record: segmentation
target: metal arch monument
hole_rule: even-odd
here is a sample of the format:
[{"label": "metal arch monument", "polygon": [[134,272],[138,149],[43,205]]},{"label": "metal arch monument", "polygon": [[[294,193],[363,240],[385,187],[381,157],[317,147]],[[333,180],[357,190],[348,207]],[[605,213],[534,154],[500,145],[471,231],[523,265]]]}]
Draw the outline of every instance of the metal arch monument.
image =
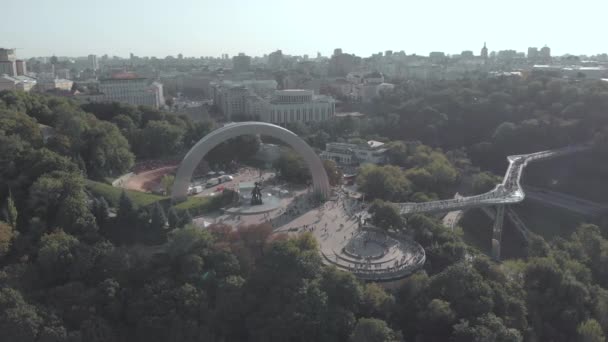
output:
[{"label": "metal arch monument", "polygon": [[319,157],[306,142],[294,133],[280,126],[262,122],[241,122],[224,126],[208,134],[196,143],[186,155],[179,166],[172,190],[172,201],[177,202],[184,201],[187,197],[189,187],[193,172],[204,156],[212,149],[221,143],[229,139],[243,135],[256,134],[266,135],[281,140],[290,146],[303,158],[311,173],[313,182],[313,191],[325,199],[329,197],[330,193],[330,187],[327,174]]}]

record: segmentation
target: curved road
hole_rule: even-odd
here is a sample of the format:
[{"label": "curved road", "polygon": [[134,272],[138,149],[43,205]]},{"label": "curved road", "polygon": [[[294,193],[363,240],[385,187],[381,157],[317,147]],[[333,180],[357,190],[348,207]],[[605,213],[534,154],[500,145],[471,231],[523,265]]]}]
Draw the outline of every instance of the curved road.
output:
[{"label": "curved road", "polygon": [[497,185],[495,188],[483,194],[472,196],[443,200],[419,203],[410,202],[398,203],[394,203],[399,209],[402,215],[418,213],[423,213],[453,211],[476,207],[494,206],[494,205],[518,203],[524,200],[525,194],[520,183],[522,172],[529,162],[548,159],[566,155],[582,151],[589,149],[592,145],[588,144],[574,145],[563,148],[538,152],[529,154],[508,156],[509,165],[502,183]]},{"label": "curved road", "polygon": [[528,199],[534,200],[549,205],[568,210],[572,212],[587,216],[600,216],[608,210],[608,205],[591,201],[566,194],[527,185],[524,185]]}]

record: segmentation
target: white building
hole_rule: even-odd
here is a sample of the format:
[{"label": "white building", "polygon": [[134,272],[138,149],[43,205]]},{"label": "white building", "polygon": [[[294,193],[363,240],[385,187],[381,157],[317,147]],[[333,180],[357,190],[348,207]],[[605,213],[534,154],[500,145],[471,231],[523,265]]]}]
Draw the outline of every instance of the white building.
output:
[{"label": "white building", "polygon": [[385,143],[371,140],[364,145],[360,145],[348,143],[330,143],[326,144],[326,150],[320,153],[320,159],[332,160],[341,165],[354,165],[367,163],[378,164],[382,164],[386,162],[386,153],[387,149],[383,147]]},{"label": "white building", "polygon": [[332,97],[319,95],[314,95],[313,90],[291,89],[285,90],[277,90],[273,98],[269,103],[268,108],[260,118],[263,121],[283,125],[294,122],[325,121],[335,116],[335,102]]},{"label": "white building", "polygon": [[73,85],[73,81],[65,79],[55,78],[38,78],[36,89],[40,92],[44,92],[57,89],[61,90],[70,91]]},{"label": "white building", "polygon": [[104,79],[100,80],[99,86],[99,90],[102,95],[99,99],[104,102],[120,102],[135,105],[144,105],[159,108],[164,105],[162,83],[154,82],[149,86],[147,78],[139,78],[130,74],[127,76],[116,76],[112,78]]},{"label": "white building", "polygon": [[6,74],[0,75],[0,91],[5,90],[20,90],[28,92],[32,90],[32,89],[36,84],[36,80],[32,78],[25,76],[10,76]]},{"label": "white building", "polygon": [[213,94],[214,102],[222,111],[226,119],[230,121],[238,117],[285,125],[284,124],[295,122],[325,121],[335,115],[335,102],[331,96],[314,95],[314,90],[297,89],[279,90],[273,90],[272,95],[268,94],[271,88],[276,86],[276,81],[255,81],[253,82],[224,82],[213,86]]}]

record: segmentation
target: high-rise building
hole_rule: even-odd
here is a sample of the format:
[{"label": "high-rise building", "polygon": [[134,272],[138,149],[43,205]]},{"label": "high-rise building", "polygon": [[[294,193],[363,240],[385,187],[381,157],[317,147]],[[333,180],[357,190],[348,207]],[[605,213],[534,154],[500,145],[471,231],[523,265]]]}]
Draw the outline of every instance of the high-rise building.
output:
[{"label": "high-rise building", "polygon": [[90,54],[88,57],[89,67],[90,69],[95,70],[95,71],[99,69],[98,60],[97,61],[97,56],[93,54]]},{"label": "high-rise building", "polygon": [[26,75],[27,72],[26,63],[24,60],[16,60],[15,65],[16,63],[16,71],[18,76]]},{"label": "high-rise building", "polygon": [[0,61],[15,61],[16,59],[15,51],[14,49],[10,49],[0,48]]},{"label": "high-rise building", "polygon": [[534,47],[530,47],[528,48],[527,59],[532,61],[537,60],[539,56],[539,52],[538,48]]},{"label": "high-rise building", "polygon": [[551,49],[547,46],[545,45],[544,47],[540,49],[540,58],[541,58],[546,61],[549,61],[551,58]]},{"label": "high-rise building", "polygon": [[331,76],[345,76],[354,69],[355,65],[355,56],[351,54],[347,54],[343,53],[341,48],[336,48],[329,62],[328,69],[328,74]]},{"label": "high-rise building", "polygon": [[270,53],[268,57],[268,67],[272,70],[276,70],[281,69],[281,68],[283,64],[283,57],[282,50],[277,50],[277,51]]},{"label": "high-rise building", "polygon": [[246,55],[243,53],[239,53],[238,56],[233,56],[232,61],[233,59],[233,71],[237,73],[242,72],[246,72],[250,70],[251,58],[251,57]]},{"label": "high-rise building", "polygon": [[0,75],[5,74],[9,76],[17,76],[16,58],[14,49],[8,49],[0,48]]}]

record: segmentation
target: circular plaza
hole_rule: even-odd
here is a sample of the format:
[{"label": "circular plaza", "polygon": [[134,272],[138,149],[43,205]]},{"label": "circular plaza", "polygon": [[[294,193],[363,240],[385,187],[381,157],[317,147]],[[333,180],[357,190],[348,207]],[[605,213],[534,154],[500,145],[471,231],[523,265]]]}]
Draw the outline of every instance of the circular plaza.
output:
[{"label": "circular plaza", "polygon": [[370,226],[364,226],[355,232],[351,239],[347,240],[341,248],[330,251],[323,251],[323,256],[326,262],[346,271],[353,272],[358,278],[369,280],[394,280],[406,277],[423,266],[425,261],[425,253],[423,248],[415,242],[404,237],[388,233],[378,228]]}]

